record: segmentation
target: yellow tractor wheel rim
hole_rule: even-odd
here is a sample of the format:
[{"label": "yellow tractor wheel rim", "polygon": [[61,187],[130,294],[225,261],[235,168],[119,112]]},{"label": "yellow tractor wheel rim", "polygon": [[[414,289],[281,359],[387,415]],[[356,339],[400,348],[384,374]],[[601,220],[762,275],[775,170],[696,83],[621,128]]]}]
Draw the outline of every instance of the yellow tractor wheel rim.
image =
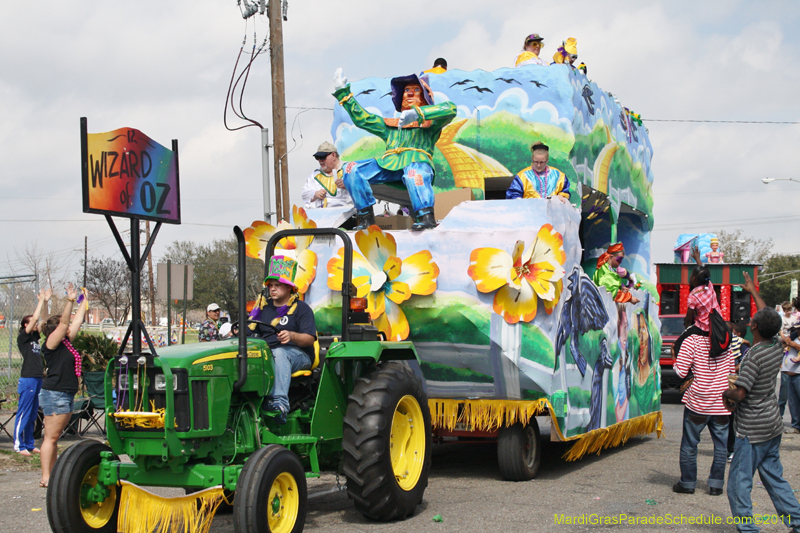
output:
[{"label": "yellow tractor wheel rim", "polygon": [[268,502],[268,522],[271,533],[290,533],[294,527],[299,513],[299,493],[297,483],[294,477],[286,472],[282,472],[274,481],[270,490]]},{"label": "yellow tractor wheel rim", "polygon": [[[116,487],[111,486],[109,495],[104,501],[100,502],[81,501],[81,513],[86,524],[94,529],[98,529],[106,525],[111,519],[114,513],[116,505],[117,491]],[[95,465],[87,471],[82,481],[83,488],[90,487],[94,487],[97,483],[97,475],[99,466]]]},{"label": "yellow tractor wheel rim", "polygon": [[407,395],[400,399],[395,410],[392,422],[390,440],[390,448],[391,462],[395,477],[400,487],[406,491],[412,490],[418,484],[423,468],[426,448],[426,439],[424,418],[419,404],[413,396]]}]

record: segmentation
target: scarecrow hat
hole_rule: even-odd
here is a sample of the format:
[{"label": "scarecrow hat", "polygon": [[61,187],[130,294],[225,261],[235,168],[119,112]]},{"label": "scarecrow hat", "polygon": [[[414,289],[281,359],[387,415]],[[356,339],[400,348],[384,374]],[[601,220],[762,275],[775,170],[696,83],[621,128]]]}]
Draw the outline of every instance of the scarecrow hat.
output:
[{"label": "scarecrow hat", "polygon": [[296,289],[296,285],[294,282],[298,265],[295,260],[287,256],[279,255],[281,256],[274,256],[270,259],[268,275],[264,281],[266,283],[271,280],[275,280],[279,282],[290,286]]},{"label": "scarecrow hat", "polygon": [[406,76],[396,77],[391,80],[392,98],[396,111],[400,112],[402,108],[402,102],[404,90],[407,85],[412,84],[420,85],[423,89],[422,94],[427,105],[433,105],[433,94],[429,84],[428,76],[425,74],[419,76],[413,74]]},{"label": "scarecrow hat", "polygon": [[578,52],[577,51],[577,39],[570,37],[564,43],[563,47],[566,52],[571,55],[577,56]]}]

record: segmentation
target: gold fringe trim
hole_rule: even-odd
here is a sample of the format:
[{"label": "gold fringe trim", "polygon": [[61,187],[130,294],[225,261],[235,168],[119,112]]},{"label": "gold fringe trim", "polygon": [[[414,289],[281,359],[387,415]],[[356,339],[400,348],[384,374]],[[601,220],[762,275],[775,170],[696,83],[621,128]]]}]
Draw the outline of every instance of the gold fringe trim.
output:
[{"label": "gold fringe trim", "polygon": [[429,399],[429,406],[433,428],[443,428],[451,431],[455,429],[457,423],[463,423],[468,431],[494,431],[503,426],[510,426],[518,422],[526,425],[532,416],[543,414],[550,406],[549,402],[545,397],[537,400],[485,400]]},{"label": "gold fringe trim", "polygon": [[657,431],[657,438],[660,438],[663,430],[662,412],[658,411],[614,424],[605,428],[600,428],[566,440],[578,440],[563,457],[566,461],[572,461],[582,458],[585,454],[594,453],[599,455],[601,450],[626,444],[630,438],[644,435]]},{"label": "gold fringe trim", "polygon": [[122,487],[117,531],[121,533],[132,533],[162,531],[168,531],[172,533],[208,533],[214,514],[224,498],[222,486],[213,487],[190,495],[172,498],[162,497],[126,481],[121,481]]},{"label": "gold fringe trim", "polygon": [[139,411],[119,410],[111,415],[126,429],[131,429],[135,427],[148,428],[164,428],[165,408],[155,409],[154,401],[150,400],[150,406],[152,411],[149,412]]},{"label": "gold fringe trim", "polygon": [[546,397],[531,401],[518,400],[466,399],[429,399],[432,427],[454,431],[457,424],[463,424],[466,431],[494,431],[504,426],[508,427],[518,422],[527,425],[531,417],[543,415],[548,411],[559,439],[566,442],[575,441],[575,443],[563,457],[568,461],[573,461],[581,458],[588,453],[595,453],[599,454],[601,450],[625,444],[630,438],[645,435],[655,431],[660,439],[663,430],[662,411],[654,412],[579,435],[568,437],[564,436],[559,426],[553,406]]}]

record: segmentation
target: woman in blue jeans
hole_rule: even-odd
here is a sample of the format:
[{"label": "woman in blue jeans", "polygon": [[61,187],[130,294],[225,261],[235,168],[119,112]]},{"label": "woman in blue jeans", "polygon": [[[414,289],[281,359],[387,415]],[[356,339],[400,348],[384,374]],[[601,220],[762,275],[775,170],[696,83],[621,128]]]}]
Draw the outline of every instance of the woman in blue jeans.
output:
[{"label": "woman in blue jeans", "polygon": [[35,423],[38,413],[39,403],[38,398],[41,388],[44,372],[41,352],[39,324],[44,304],[50,299],[52,291],[48,289],[39,291],[37,306],[33,314],[25,316],[21,321],[17,342],[18,348],[23,360],[18,387],[19,400],[14,429],[14,450],[25,457],[40,453],[39,449],[35,447],[34,436]]},{"label": "woman in blue jeans", "polygon": [[41,449],[42,479],[39,487],[47,488],[50,475],[57,458],[57,442],[70,419],[73,409],[73,399],[79,388],[79,378],[81,374],[81,356],[71,344],[80,330],[88,303],[84,298],[70,324],[73,307],[77,298],[77,291],[71,283],[67,286],[67,302],[61,317],[53,316],[46,321],[43,332],[46,340],[42,348],[47,371],[43,381],[40,396],[40,402],[44,415],[44,437]]}]

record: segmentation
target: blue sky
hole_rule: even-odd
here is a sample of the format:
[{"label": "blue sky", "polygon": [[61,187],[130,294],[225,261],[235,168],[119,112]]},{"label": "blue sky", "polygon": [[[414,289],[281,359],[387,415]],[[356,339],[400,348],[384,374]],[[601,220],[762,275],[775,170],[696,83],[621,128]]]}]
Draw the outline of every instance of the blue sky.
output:
[{"label": "blue sky", "polygon": [[[407,74],[429,67],[435,57],[446,57],[452,68],[493,70],[511,64],[527,34],[535,32],[545,36],[543,56],[550,58],[562,39],[577,37],[579,58],[587,63],[591,79],[645,119],[654,151],[655,225],[652,260],[671,261],[671,246],[679,233],[742,228],[750,237],[774,237],[776,252],[800,253],[800,239],[796,236],[800,183],[760,183],[763,176],[800,179],[793,157],[800,142],[800,125],[647,122],[652,119],[799,121],[798,81],[800,5],[796,2],[687,1],[621,2],[574,1],[568,4],[550,1],[489,3],[477,0],[422,2],[346,1],[292,0],[284,27],[288,126],[291,196],[298,203],[303,181],[315,166],[311,155],[321,141],[329,140],[333,111],[297,107],[333,108],[332,73],[340,66],[351,80]],[[80,192],[79,116],[87,116],[91,133],[134,126],[165,146],[175,137],[180,143],[183,226],[164,226],[154,251],[157,260],[171,240],[207,240],[229,236],[234,223],[244,227],[262,215],[260,133],[254,128],[229,133],[222,125],[223,106],[233,66],[245,34],[251,47],[254,28],[261,43],[268,30],[265,19],[245,24],[234,1],[202,0],[189,4],[142,1],[132,3],[75,1],[30,7],[27,3],[4,2],[0,9],[0,179],[0,201],[0,276],[26,271],[16,256],[26,245],[53,252],[76,271],[85,235],[92,254],[107,256],[118,253],[102,216],[82,214]],[[254,63],[244,98],[244,111],[271,129],[269,61],[265,54]]]}]

